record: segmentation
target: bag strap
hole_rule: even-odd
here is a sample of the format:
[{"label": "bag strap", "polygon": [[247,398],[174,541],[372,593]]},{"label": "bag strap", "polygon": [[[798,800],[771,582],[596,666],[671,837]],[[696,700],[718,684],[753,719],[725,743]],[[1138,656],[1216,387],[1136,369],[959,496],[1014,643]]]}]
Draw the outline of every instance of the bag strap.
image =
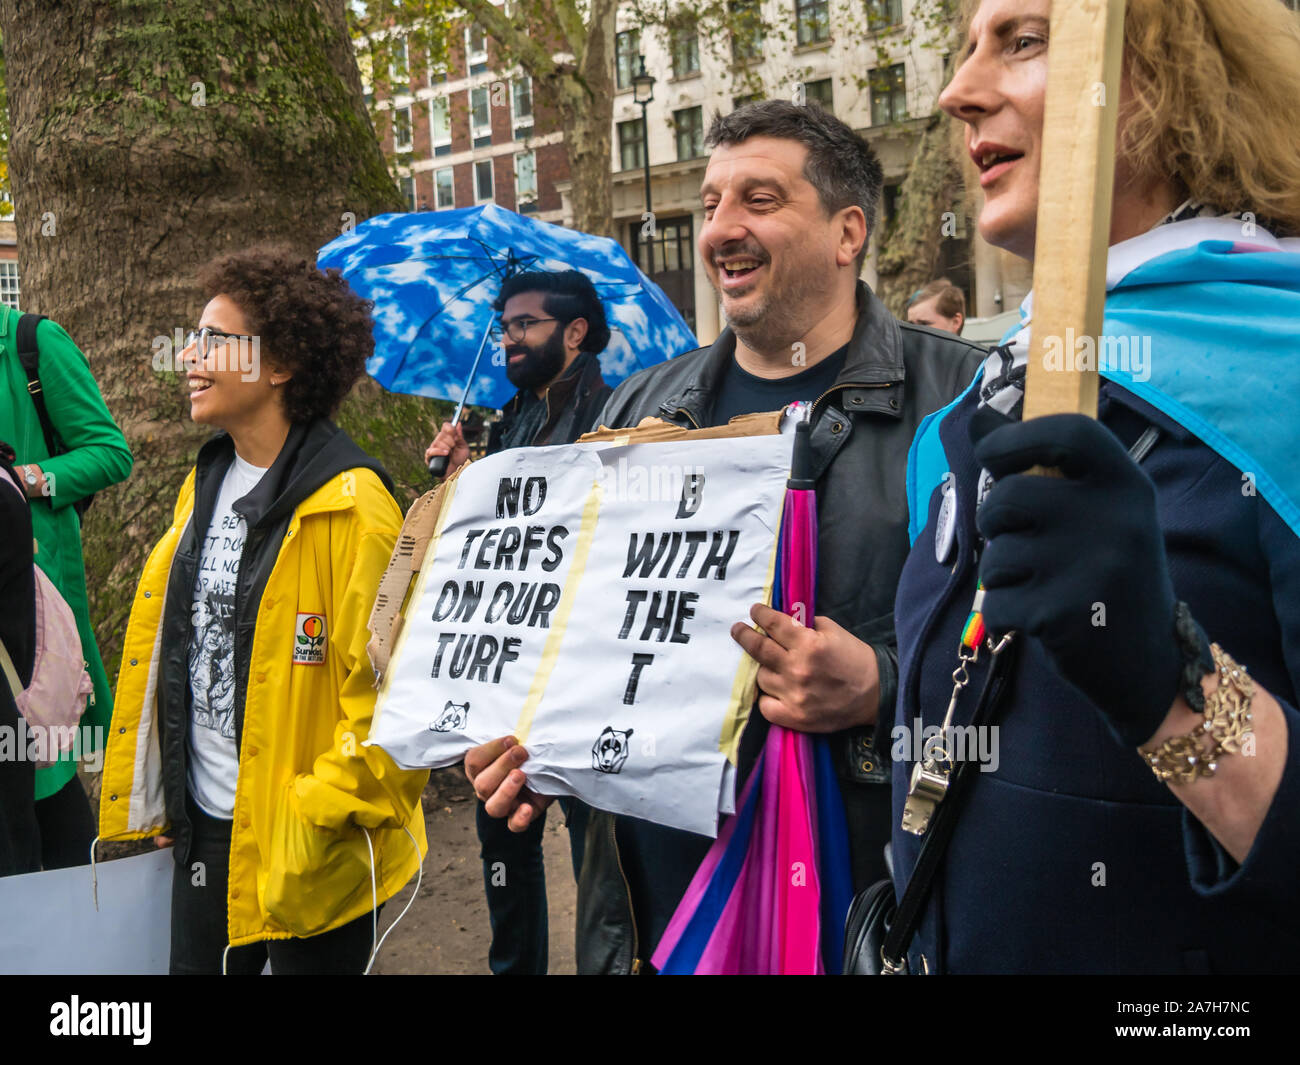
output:
[{"label": "bag strap", "polygon": [[[972,780],[971,761],[961,761],[954,768],[946,795],[935,811],[905,891],[886,933],[882,947],[882,958],[886,968],[898,972],[904,971],[906,951],[918,925],[926,898],[952,836],[963,801]],[[994,658],[970,722],[971,727],[980,728],[992,723],[1005,688],[1017,648],[1016,640],[1012,641]]]},{"label": "bag strap", "polygon": [[[19,695],[24,689],[13,661],[2,639],[0,639],[0,670],[6,678],[11,694],[16,701]],[[14,480],[7,467],[0,465],[0,481],[11,486],[22,497],[24,504],[28,502],[26,495],[19,484]]]},{"label": "bag strap", "polygon": [[24,689],[12,659],[4,643],[0,639],[0,669],[6,680],[12,697],[16,701]]},{"label": "bag strap", "polygon": [[30,313],[22,313],[18,320],[15,337],[17,354],[28,379],[28,389],[40,423],[48,454],[52,457],[59,452],[57,436],[47,410],[39,377],[39,348],[36,335],[39,322],[46,320],[47,316]]}]

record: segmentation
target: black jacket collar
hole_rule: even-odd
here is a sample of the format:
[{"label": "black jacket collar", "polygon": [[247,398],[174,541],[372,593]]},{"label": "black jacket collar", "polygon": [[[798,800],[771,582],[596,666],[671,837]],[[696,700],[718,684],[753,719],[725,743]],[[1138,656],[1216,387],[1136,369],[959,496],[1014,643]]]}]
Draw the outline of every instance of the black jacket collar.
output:
[{"label": "black jacket collar", "polygon": [[[382,465],[364,452],[340,429],[327,419],[319,419],[313,422],[293,425],[273,465],[254,488],[234,504],[235,510],[244,516],[250,530],[274,522],[290,513],[304,500],[330,479],[348,469],[369,468],[376,472],[390,492],[395,493],[394,484]],[[201,524],[210,517],[222,481],[234,458],[234,444],[228,433],[222,431],[202,446],[196,461],[195,514]]]},{"label": "black jacket collar", "polygon": [[[857,387],[875,388],[903,383],[905,376],[901,335],[898,322],[864,282],[857,282],[857,318],[843,367],[834,384],[833,389]],[[663,402],[663,407],[685,411],[700,425],[704,424],[727,369],[734,357],[736,336],[728,325],[707,351],[706,357],[699,363],[697,372]],[[892,405],[886,413],[896,413],[900,407]]]}]

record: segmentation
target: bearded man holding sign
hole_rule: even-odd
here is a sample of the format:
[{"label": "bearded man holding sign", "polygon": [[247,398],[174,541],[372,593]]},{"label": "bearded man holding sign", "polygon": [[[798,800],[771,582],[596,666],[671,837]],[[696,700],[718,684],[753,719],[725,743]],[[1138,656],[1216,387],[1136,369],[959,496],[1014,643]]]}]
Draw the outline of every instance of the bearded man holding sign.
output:
[{"label": "bearded man holding sign", "polygon": [[[885,942],[886,967],[911,972],[1222,972],[1295,970],[1300,942],[1294,891],[1300,872],[1300,712],[1300,433],[1294,411],[1300,292],[1300,136],[1293,104],[1300,91],[1300,22],[1276,0],[1129,0],[1129,5],[1061,0],[986,0],[969,4],[964,59],[939,104],[962,123],[985,198],[979,230],[993,244],[1035,260],[1035,292],[1022,308],[1023,330],[989,356],[976,387],[923,429],[912,451],[914,541],[898,592],[899,698],[894,726],[894,888],[921,900],[909,948],[893,922]],[[968,788],[938,798],[935,780],[964,767],[901,740],[940,723],[954,697],[953,724],[965,727],[992,672],[1006,691],[989,720],[1000,749],[996,771],[964,774]],[[1090,168],[1067,163],[1091,107],[1119,120],[1113,195],[1064,223],[1046,224],[1060,193],[1111,173],[1103,137]],[[1056,335],[1055,311],[1081,271],[1105,265],[1105,317],[1074,335]],[[1117,60],[1117,92],[1049,75],[1098,48]],[[926,897],[907,890],[946,807],[942,873]],[[1086,244],[1094,223],[1103,239],[1096,255],[1044,271],[1063,244]],[[1102,45],[1107,17],[1116,41]]]},{"label": "bearded man holding sign", "polygon": [[[600,421],[609,428],[630,427],[651,416],[688,428],[724,425],[734,417],[801,402],[810,406],[820,516],[818,604],[825,614],[806,627],[760,603],[750,610],[759,632],[737,620],[732,635],[758,663],[759,707],[740,745],[739,784],[764,741],[766,720],[806,732],[837,734],[842,792],[853,840],[854,881],[859,887],[884,874],[883,846],[888,836],[888,766],[872,745],[871,727],[881,706],[893,707],[897,674],[892,612],[897,576],[907,549],[903,504],[907,447],[922,417],[951,401],[970,381],[984,350],[944,333],[898,322],[858,278],[879,202],[883,174],[869,146],[842,122],[817,107],[770,101],[746,106],[714,122],[707,141],[714,148],[701,191],[706,220],[697,242],[702,263],[719,295],[729,326],[714,344],[634,375],[615,391]],[[638,972],[651,955],[711,842],[708,838],[631,817],[595,812],[589,830],[578,898],[578,967],[581,972]],[[527,788],[527,753],[511,736],[472,750],[464,763],[488,812],[523,832],[551,801]]]}]

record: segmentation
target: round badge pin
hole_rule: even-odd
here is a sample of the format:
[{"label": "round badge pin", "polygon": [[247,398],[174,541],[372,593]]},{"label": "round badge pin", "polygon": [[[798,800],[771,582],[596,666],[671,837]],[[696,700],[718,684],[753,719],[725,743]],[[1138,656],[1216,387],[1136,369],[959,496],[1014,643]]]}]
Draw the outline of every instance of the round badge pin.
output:
[{"label": "round badge pin", "polygon": [[936,523],[935,546],[935,555],[938,563],[944,564],[950,559],[955,542],[957,518],[956,494],[952,474],[947,474],[945,478],[941,503]]},{"label": "round badge pin", "polygon": [[987,495],[995,483],[992,474],[987,469],[983,469],[980,476],[977,490],[976,511],[978,512],[983,505]]}]

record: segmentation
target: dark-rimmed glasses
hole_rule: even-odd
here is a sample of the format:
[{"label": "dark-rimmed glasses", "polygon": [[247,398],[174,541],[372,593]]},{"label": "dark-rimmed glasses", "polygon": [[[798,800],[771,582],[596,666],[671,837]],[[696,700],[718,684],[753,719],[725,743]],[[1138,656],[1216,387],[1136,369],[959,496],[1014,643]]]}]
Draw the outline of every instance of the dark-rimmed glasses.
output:
[{"label": "dark-rimmed glasses", "polygon": [[243,335],[225,333],[208,327],[203,327],[197,330],[190,330],[185,339],[185,347],[196,346],[200,359],[206,358],[209,352],[213,347],[212,340],[220,341],[218,346],[222,346],[230,340],[255,341],[255,337]]},{"label": "dark-rimmed glasses", "polygon": [[501,320],[492,332],[499,338],[504,333],[512,342],[519,343],[523,341],[528,331],[534,324],[560,320],[552,317],[540,318],[525,315],[508,320]]}]

